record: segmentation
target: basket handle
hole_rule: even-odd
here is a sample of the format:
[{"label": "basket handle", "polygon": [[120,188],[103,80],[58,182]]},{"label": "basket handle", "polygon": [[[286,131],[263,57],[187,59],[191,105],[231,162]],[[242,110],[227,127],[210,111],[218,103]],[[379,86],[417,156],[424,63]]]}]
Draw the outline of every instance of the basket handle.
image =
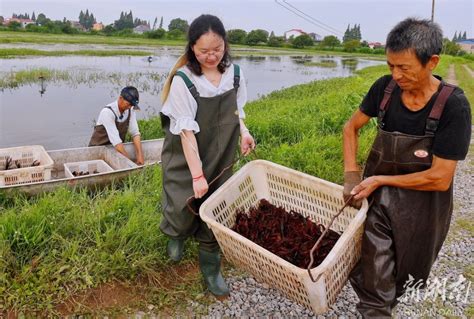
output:
[{"label": "basket handle", "polygon": [[312,281],[313,282],[317,282],[320,278],[322,275],[322,273],[318,275],[316,279],[315,280],[310,270],[314,262],[313,254],[316,250],[318,247],[320,243],[329,230],[332,225],[334,221],[343,211],[348,205],[352,199],[353,199],[354,195],[351,195],[345,202],[343,206],[338,212],[338,213],[334,215],[327,226],[323,232],[310,251],[310,262],[307,268],[308,273]]}]

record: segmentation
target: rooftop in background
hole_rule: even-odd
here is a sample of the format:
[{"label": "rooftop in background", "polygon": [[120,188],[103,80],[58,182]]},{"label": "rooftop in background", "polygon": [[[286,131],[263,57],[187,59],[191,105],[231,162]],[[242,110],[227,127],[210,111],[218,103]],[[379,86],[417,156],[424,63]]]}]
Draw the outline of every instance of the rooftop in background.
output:
[{"label": "rooftop in background", "polygon": [[461,44],[474,44],[474,38],[470,39],[463,40],[457,41],[456,42],[456,43]]}]

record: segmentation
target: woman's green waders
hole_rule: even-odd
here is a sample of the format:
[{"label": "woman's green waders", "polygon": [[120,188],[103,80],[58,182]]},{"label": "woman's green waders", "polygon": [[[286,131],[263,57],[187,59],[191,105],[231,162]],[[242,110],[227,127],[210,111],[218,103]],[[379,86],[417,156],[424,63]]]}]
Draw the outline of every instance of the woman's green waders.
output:
[{"label": "woman's green waders", "polygon": [[[170,119],[162,114],[162,125],[166,134],[162,152],[163,186],[163,217],[160,229],[172,239],[183,240],[193,235],[199,243],[201,250],[209,252],[219,252],[219,246],[212,232],[202,220],[189,211],[186,205],[186,200],[194,194],[192,177],[182,149],[181,139],[180,135],[173,135],[169,130]],[[195,135],[203,168],[204,174],[208,182],[215,178],[225,167],[231,165],[234,159],[239,137],[240,128],[237,107],[237,94],[240,78],[238,65],[234,65],[234,88],[220,95],[208,98],[199,96],[195,86],[184,73],[178,71],[176,75],[182,78],[198,104],[196,119],[201,131]],[[233,174],[230,168],[211,186],[204,198],[195,201],[193,209],[198,212],[200,204]]]}]

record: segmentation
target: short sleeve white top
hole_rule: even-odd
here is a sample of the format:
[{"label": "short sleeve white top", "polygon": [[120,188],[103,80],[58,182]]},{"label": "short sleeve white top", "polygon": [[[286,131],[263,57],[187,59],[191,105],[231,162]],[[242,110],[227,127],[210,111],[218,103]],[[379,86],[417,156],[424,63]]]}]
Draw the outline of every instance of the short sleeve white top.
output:
[{"label": "short sleeve white top", "polygon": [[[110,143],[114,146],[124,142],[120,138],[118,130],[115,122],[116,118],[115,115],[117,115],[117,121],[121,123],[127,121],[128,116],[130,116],[130,119],[128,131],[132,137],[140,134],[137,121],[135,112],[133,108],[128,110],[123,113],[121,118],[118,106],[118,102],[114,101],[101,110],[96,125],[103,125],[106,130]],[[108,109],[109,106],[112,110]]]},{"label": "short sleeve white top", "polygon": [[[170,92],[167,99],[162,108],[161,112],[170,118],[170,132],[175,135],[179,135],[182,130],[191,130],[197,133],[200,131],[199,125],[195,120],[198,106],[196,101],[192,95],[181,77],[175,75],[170,88]],[[190,69],[186,66],[178,70],[184,72],[195,86],[201,97],[213,97],[224,93],[233,88],[234,82],[234,66],[230,65],[222,75],[220,83],[216,88],[204,75],[199,76],[192,73]],[[247,101],[247,89],[243,72],[240,69],[240,85],[237,92],[237,107],[240,119],[245,119],[244,107]]]}]

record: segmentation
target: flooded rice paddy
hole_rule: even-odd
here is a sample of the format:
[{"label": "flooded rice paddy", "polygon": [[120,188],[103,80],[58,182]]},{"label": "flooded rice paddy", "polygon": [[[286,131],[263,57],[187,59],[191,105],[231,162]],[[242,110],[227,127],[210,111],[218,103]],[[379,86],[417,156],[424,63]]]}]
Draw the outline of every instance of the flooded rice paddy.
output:
[{"label": "flooded rice paddy", "polygon": [[[157,115],[161,107],[159,95],[166,75],[180,54],[175,50],[161,49],[149,52],[151,58],[126,56],[100,57],[67,56],[61,57],[31,57],[0,60],[0,148],[15,146],[41,144],[47,149],[54,149],[84,146],[88,143],[93,126],[100,111],[105,105],[116,99],[122,87],[130,84],[139,88],[141,109],[138,118],[143,119]],[[253,100],[279,89],[320,79],[349,76],[356,70],[383,62],[352,58],[325,56],[259,56],[247,55],[234,58],[234,62],[241,66],[247,81],[249,100]]]}]

